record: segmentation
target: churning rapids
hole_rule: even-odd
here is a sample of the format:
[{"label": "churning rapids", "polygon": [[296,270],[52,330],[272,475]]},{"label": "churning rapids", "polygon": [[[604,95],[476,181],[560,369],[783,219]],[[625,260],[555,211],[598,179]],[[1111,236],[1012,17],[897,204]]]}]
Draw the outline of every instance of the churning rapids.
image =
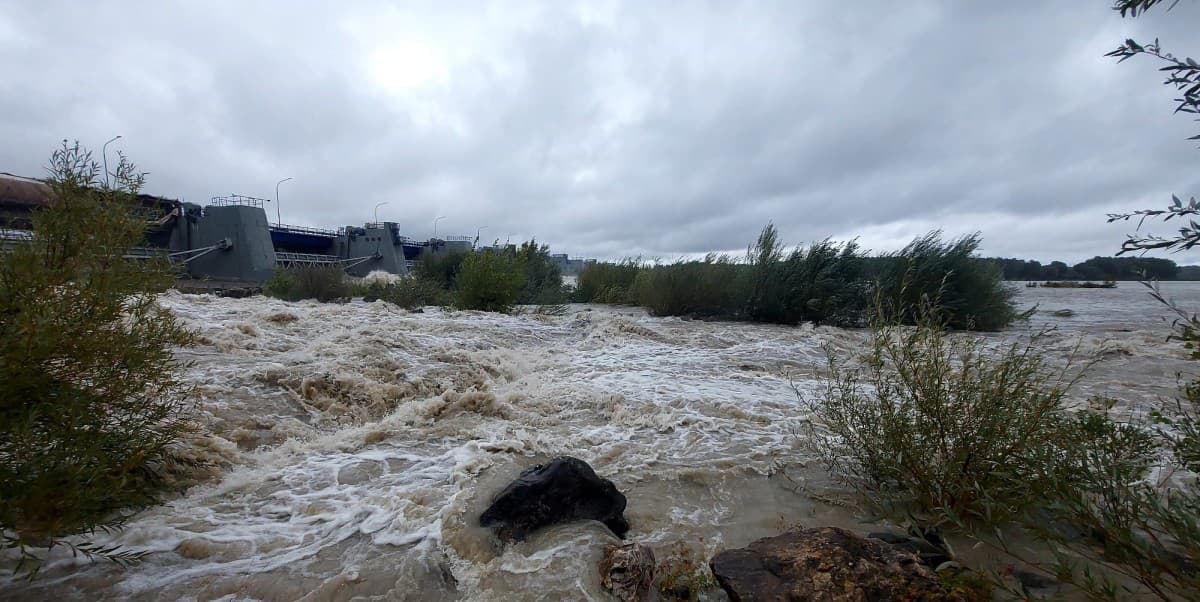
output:
[{"label": "churning rapids", "polygon": [[[827,348],[844,355],[862,347],[867,333],[824,327],[790,327],[653,318],[636,309],[572,304],[564,315],[503,315],[430,309],[416,314],[382,303],[289,303],[266,298],[230,299],[169,293],[161,301],[201,332],[203,343],[182,353],[197,391],[200,433],[187,443],[188,452],[217,468],[181,495],[140,513],[120,532],[97,539],[152,553],[129,570],[56,553],[33,583],[2,576],[0,597],[21,599],[264,600],[608,599],[599,585],[596,563],[613,536],[598,524],[578,523],[547,529],[523,543],[499,549],[475,523],[491,497],[524,467],[563,453],[584,459],[628,496],[629,538],[650,545],[662,556],[678,541],[707,556],[797,524],[869,530],[846,506],[804,444],[807,416],[797,396],[815,393]],[[1047,324],[1058,328],[1044,339],[1053,362],[1064,362],[1072,353],[1099,360],[1072,395],[1077,403],[1102,393],[1133,409],[1175,393],[1177,373],[1196,372],[1177,343],[1166,343],[1169,316],[1134,282],[1115,289],[1024,289],[1017,293],[1021,307],[1040,306],[1031,323],[989,337],[999,341]],[[1200,308],[1200,283],[1167,283],[1163,288],[1186,308]],[[1075,311],[1071,318],[1051,315],[1060,308]]]}]

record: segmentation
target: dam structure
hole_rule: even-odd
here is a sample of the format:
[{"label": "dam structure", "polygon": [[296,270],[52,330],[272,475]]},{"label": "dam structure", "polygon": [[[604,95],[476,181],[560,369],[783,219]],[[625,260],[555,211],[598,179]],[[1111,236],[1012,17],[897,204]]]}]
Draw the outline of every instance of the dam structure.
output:
[{"label": "dam structure", "polygon": [[[215,197],[205,206],[144,194],[138,196],[138,201],[150,216],[147,222],[146,246],[127,250],[127,257],[140,258],[165,255],[178,266],[179,276],[203,287],[218,288],[257,286],[269,279],[276,269],[306,266],[337,266],[351,276],[362,277],[374,270],[402,276],[408,275],[410,266],[425,252],[439,253],[451,250],[473,250],[475,241],[468,237],[450,237],[419,242],[401,235],[397,222],[369,222],[362,225],[326,229],[269,222],[264,207],[266,199],[237,195]],[[0,236],[6,246],[31,240],[32,214],[49,202],[50,189],[43,181],[0,172]]]}]

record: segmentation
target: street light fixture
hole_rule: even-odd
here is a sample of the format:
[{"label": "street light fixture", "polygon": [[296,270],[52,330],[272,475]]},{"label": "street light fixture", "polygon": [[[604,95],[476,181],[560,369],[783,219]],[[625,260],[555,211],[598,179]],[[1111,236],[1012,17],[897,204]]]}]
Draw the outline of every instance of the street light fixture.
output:
[{"label": "street light fixture", "polygon": [[433,237],[436,238],[437,232],[437,225],[438,221],[445,218],[447,216],[439,216],[434,219],[433,225],[434,223],[433,232]]},{"label": "street light fixture", "polygon": [[105,174],[105,184],[106,188],[110,186],[109,175],[109,171],[107,165],[107,158],[106,149],[108,144],[122,138],[122,135],[117,135],[103,144],[102,148],[103,162]]},{"label": "street light fixture", "polygon": [[276,187],[276,191],[275,198],[277,213],[277,227],[281,225],[280,209],[279,196],[279,185],[294,178],[288,177],[277,182]]},{"label": "street light fixture", "polygon": [[374,208],[374,223],[379,225],[378,214],[378,208],[385,205],[390,203],[386,201],[382,202],[376,204]]}]

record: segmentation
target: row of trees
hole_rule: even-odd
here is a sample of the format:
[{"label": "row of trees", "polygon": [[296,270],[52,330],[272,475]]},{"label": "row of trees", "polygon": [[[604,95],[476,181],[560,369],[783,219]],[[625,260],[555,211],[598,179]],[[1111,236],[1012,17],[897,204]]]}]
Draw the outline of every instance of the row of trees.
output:
[{"label": "row of trees", "polygon": [[1008,258],[991,259],[1001,266],[1004,279],[1009,280],[1039,281],[1056,280],[1129,281],[1149,279],[1168,280],[1195,278],[1193,271],[1183,269],[1172,260],[1146,257],[1101,257],[1097,256],[1072,266],[1060,261],[1054,261],[1045,265],[1037,261]]}]

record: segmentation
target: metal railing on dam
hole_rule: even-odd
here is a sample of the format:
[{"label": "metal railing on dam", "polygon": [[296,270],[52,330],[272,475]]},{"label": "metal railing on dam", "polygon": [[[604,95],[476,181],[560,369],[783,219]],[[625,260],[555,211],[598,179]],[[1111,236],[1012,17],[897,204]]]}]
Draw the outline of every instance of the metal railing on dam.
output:
[{"label": "metal railing on dam", "polygon": [[276,251],[275,256],[275,265],[283,269],[310,266],[324,266],[341,265],[344,270],[373,259],[379,258],[379,254],[375,254],[352,258],[343,258],[332,255],[284,252]]}]

